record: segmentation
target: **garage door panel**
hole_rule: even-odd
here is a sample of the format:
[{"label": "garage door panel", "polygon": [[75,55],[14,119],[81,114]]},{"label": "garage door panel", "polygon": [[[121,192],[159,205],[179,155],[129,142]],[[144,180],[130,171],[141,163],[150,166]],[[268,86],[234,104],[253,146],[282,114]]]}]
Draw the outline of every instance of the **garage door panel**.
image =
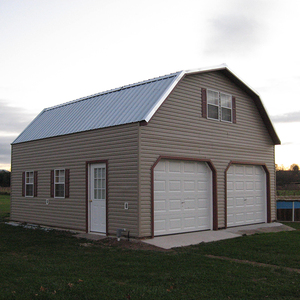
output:
[{"label": "garage door panel", "polygon": [[187,217],[185,218],[184,219],[184,227],[187,229],[195,229],[197,225],[196,226],[197,222],[195,217]]},{"label": "garage door panel", "polygon": [[196,199],[184,199],[184,210],[188,210],[191,211],[191,210],[195,211],[197,206]]},{"label": "garage door panel", "polygon": [[160,162],[159,164],[155,166],[155,171],[157,174],[160,173],[166,173],[166,162],[164,161],[160,161]]},{"label": "garage door panel", "polygon": [[236,165],[235,167],[235,171],[234,169],[232,174],[239,175],[244,175],[245,170],[244,167],[245,166]]},{"label": "garage door panel", "polygon": [[184,180],[183,184],[184,182],[183,191],[186,192],[190,191],[194,192],[195,190],[195,185],[196,187],[195,181],[188,180]]},{"label": "garage door panel", "polygon": [[247,197],[245,201],[245,203],[246,207],[250,207],[250,206],[254,208],[252,209],[256,209],[254,207],[256,203],[257,205],[256,199],[255,201],[254,197]]},{"label": "garage door panel", "polygon": [[181,211],[182,207],[181,199],[170,199],[169,202],[169,211],[171,211],[176,212]]},{"label": "garage door panel", "polygon": [[266,221],[266,175],[262,167],[253,165],[232,165],[229,169],[227,173],[227,227],[234,226],[259,223]]},{"label": "garage door panel", "polygon": [[155,229],[156,227],[157,232],[164,232],[166,229],[166,220],[156,220],[154,223]]},{"label": "garage door panel", "polygon": [[157,180],[156,183],[156,190],[157,192],[161,191],[165,191],[166,189],[166,184],[165,180]]},{"label": "garage door panel", "polygon": [[249,182],[250,181],[246,182],[246,190],[247,190],[250,191],[248,190],[253,191],[254,189],[254,182],[253,181]]},{"label": "garage door panel", "polygon": [[166,209],[166,199],[160,199],[156,201],[156,210],[159,211],[164,211],[165,213]]},{"label": "garage door panel", "polygon": [[194,174],[196,173],[196,167],[194,162],[183,162],[183,169],[184,173],[189,174],[187,173]]},{"label": "garage door panel", "polygon": [[176,191],[180,192],[181,190],[181,181],[179,180],[169,180],[169,191]]},{"label": "garage door panel", "polygon": [[198,181],[197,184],[197,191],[199,192],[208,193],[206,192],[207,188],[207,185],[211,184],[207,181]]},{"label": "garage door panel", "polygon": [[[169,173],[181,173],[181,166],[180,162],[174,161],[169,161],[171,162],[166,161],[166,163],[169,167],[168,169]],[[156,168],[155,166],[155,170],[156,172]],[[167,166],[165,167],[167,168]],[[167,169],[165,170],[167,171]]]},{"label": "garage door panel", "polygon": [[[154,234],[159,235],[193,231],[207,229],[211,229],[212,217],[211,207],[212,205],[212,176],[211,171],[206,163],[198,162],[174,161],[163,160],[164,168],[160,167],[161,160],[154,169]],[[163,197],[166,202],[163,206],[160,202]],[[164,225],[159,221],[164,218]],[[156,186],[157,181],[159,183],[157,191]],[[156,172],[156,167],[158,167],[159,172]],[[165,186],[160,182],[165,181]],[[166,190],[160,190],[164,186]]]},{"label": "garage door panel", "polygon": [[239,190],[243,191],[244,189],[244,182],[242,181],[236,181],[235,184],[235,190],[239,191],[237,190]]},{"label": "garage door panel", "polygon": [[180,217],[176,218],[170,218],[169,222],[170,226],[170,230],[176,231],[181,229],[182,225],[182,218]]},{"label": "garage door panel", "polygon": [[255,189],[256,191],[260,191],[264,190],[263,182],[259,181],[256,181],[255,184]]}]

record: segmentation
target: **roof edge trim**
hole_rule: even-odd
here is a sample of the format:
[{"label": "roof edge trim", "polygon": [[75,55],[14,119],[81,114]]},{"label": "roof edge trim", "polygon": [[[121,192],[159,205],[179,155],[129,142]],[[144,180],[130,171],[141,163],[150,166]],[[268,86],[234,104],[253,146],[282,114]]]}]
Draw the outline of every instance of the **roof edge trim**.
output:
[{"label": "roof edge trim", "polygon": [[169,87],[163,94],[157,102],[147,114],[144,118],[144,122],[145,121],[148,123],[156,112],[166,99],[179,82],[184,76],[186,72],[185,71],[181,71],[177,77]]},{"label": "roof edge trim", "polygon": [[48,109],[44,109],[31,121],[25,128],[17,137],[11,144],[11,145],[19,143],[19,142],[16,141],[20,138],[20,137],[26,130],[26,129],[30,127],[32,123],[34,123],[36,119],[40,117],[40,115],[41,115]]}]

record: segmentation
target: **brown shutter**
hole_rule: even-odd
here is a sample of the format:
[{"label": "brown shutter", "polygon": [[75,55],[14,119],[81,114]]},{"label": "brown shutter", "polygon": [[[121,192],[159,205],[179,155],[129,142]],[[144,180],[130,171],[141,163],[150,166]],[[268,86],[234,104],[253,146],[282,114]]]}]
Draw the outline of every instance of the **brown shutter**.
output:
[{"label": "brown shutter", "polygon": [[54,198],[54,170],[51,170],[50,175],[50,197]]},{"label": "brown shutter", "polygon": [[232,119],[233,117],[232,122],[235,123],[236,123],[236,98],[234,97],[232,97]]},{"label": "brown shutter", "polygon": [[202,105],[202,117],[207,118],[207,93],[205,88],[201,88]]},{"label": "brown shutter", "polygon": [[25,194],[25,172],[22,172],[22,195],[24,198]]},{"label": "brown shutter", "polygon": [[34,197],[37,197],[38,185],[38,171],[34,171]]},{"label": "brown shutter", "polygon": [[69,169],[65,169],[65,198],[69,198],[69,191],[70,175],[70,171]]}]

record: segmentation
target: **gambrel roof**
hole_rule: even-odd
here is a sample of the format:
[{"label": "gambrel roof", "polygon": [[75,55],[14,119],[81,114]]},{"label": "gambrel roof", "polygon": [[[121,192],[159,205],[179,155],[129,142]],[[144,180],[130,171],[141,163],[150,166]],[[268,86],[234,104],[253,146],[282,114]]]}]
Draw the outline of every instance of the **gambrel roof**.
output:
[{"label": "gambrel roof", "polygon": [[176,72],[171,74],[115,89],[93,95],[52,107],[44,109],[27,127],[16,139],[13,144],[69,134],[107,127],[138,122],[149,122],[155,113],[183,77],[188,74],[192,74],[215,71],[221,71],[254,99],[257,107],[275,144],[280,144],[280,141],[258,94],[240,79],[225,65],[221,65],[216,67]]}]

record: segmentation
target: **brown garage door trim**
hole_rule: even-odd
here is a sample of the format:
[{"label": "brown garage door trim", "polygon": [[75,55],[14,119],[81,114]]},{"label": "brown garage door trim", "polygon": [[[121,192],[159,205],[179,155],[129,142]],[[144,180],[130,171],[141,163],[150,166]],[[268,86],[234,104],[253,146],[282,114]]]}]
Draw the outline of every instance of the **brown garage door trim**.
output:
[{"label": "brown garage door trim", "polygon": [[213,230],[218,230],[218,220],[217,199],[217,172],[211,160],[203,159],[191,158],[183,157],[163,156],[159,156],[151,168],[151,233],[152,239],[154,236],[154,171],[155,167],[159,162],[159,161],[163,159],[174,160],[193,161],[198,162],[206,162],[211,170],[212,172],[212,179],[213,187],[212,191],[213,199]]},{"label": "brown garage door trim", "polygon": [[231,165],[235,164],[244,165],[250,165],[261,166],[264,170],[266,174],[266,180],[267,206],[267,223],[271,223],[271,201],[270,178],[270,173],[265,163],[254,162],[234,161],[230,161],[226,169],[225,170],[225,218],[225,228],[227,228],[227,173]]}]

